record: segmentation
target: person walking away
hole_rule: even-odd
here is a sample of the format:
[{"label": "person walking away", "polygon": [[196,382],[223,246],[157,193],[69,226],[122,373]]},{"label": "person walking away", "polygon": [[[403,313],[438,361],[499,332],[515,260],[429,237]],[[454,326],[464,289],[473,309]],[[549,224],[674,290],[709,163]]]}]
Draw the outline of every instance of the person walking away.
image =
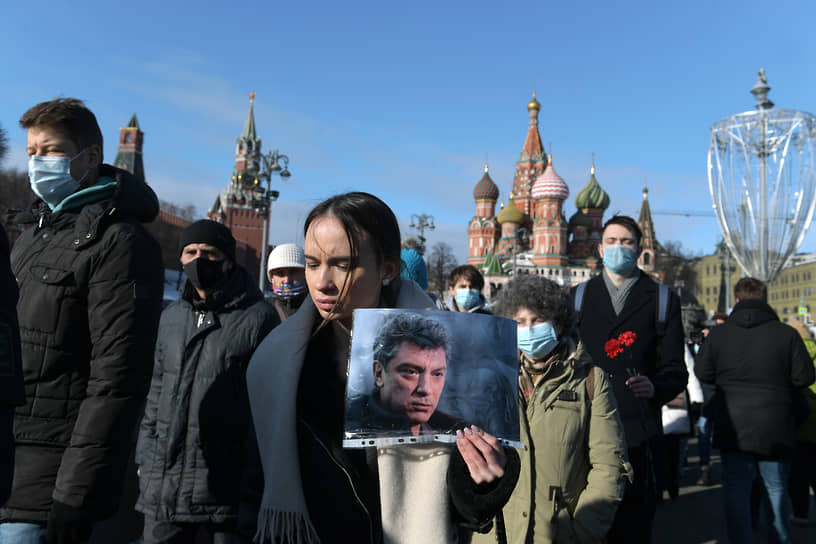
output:
[{"label": "person walking away", "polygon": [[14,470],[15,443],[13,430],[14,410],[25,403],[25,394],[23,382],[20,339],[16,305],[18,298],[18,285],[10,267],[8,238],[5,230],[0,225],[0,370],[0,398],[3,402],[0,406],[0,504],[4,503],[11,493]]},{"label": "person walking away", "polygon": [[37,544],[45,541],[66,544],[87,541],[95,523],[116,514],[135,429],[150,382],[152,354],[160,315],[164,278],[160,246],[142,224],[153,220],[159,212],[158,198],[149,186],[127,172],[103,163],[103,139],[95,116],[79,99],[61,98],[36,105],[23,114],[19,124],[26,130],[30,188],[39,198],[32,213],[37,222],[25,229],[12,248],[11,261],[20,292],[18,312],[27,401],[15,414],[16,461],[13,490],[0,513],[0,543]]},{"label": "person walking away", "polygon": [[296,312],[306,297],[307,293],[304,271],[305,263],[303,249],[296,245],[287,243],[276,246],[270,253],[267,263],[267,273],[268,279],[272,286],[273,294],[268,300],[275,308],[282,322]]},{"label": "person walking away", "polygon": [[694,373],[694,358],[688,345],[684,345],[684,358],[689,376],[686,388],[674,399],[661,407],[662,424],[666,457],[666,483],[665,488],[671,499],[677,499],[679,495],[679,483],[681,459],[681,452],[684,448],[684,441],[692,434],[693,422],[690,408],[695,405],[700,406],[703,402],[703,393],[701,385]]},{"label": "person walking away", "polygon": [[610,543],[650,543],[657,498],[663,479],[663,442],[660,430],[659,407],[677,396],[686,386],[688,375],[683,358],[684,337],[679,298],[664,286],[660,286],[636,267],[642,236],[639,226],[631,217],[615,215],[604,225],[598,251],[603,261],[603,273],[571,289],[574,307],[579,310],[579,336],[595,364],[602,368],[610,379],[624,427],[628,449],[628,458],[634,468],[634,482],[627,483],[624,496],[607,539]]},{"label": "person walking away", "polygon": [[[805,526],[809,524],[810,488],[816,494],[816,381],[803,391],[801,401],[806,401],[809,408],[807,418],[798,426],[789,482],[789,492],[792,502],[793,516],[791,520],[795,525]],[[803,340],[809,356],[816,366],[816,344],[811,331],[802,321],[792,320],[787,323],[795,329]]]},{"label": "person walking away", "polygon": [[243,455],[241,450],[249,425],[250,417],[245,378],[246,367],[255,349],[279,320],[276,310],[264,300],[256,282],[244,268],[235,262],[235,240],[227,227],[212,220],[199,220],[180,232],[179,255],[187,280],[180,298],[163,312],[156,346],[153,376],[138,440],[136,462],[139,467],[140,495],[135,509],[145,514],[144,544],[167,544],[194,541],[199,530],[208,533],[216,544],[236,544],[244,541],[236,532]]},{"label": "person walking away", "polygon": [[624,432],[611,386],[604,372],[593,364],[589,354],[578,340],[574,325],[574,312],[568,295],[554,282],[541,277],[523,275],[512,279],[500,292],[494,308],[496,315],[515,319],[518,324],[519,374],[519,411],[521,436],[526,448],[521,452],[522,466],[518,484],[492,531],[486,535],[473,535],[475,544],[493,544],[500,538],[504,521],[507,543],[520,544],[531,542],[538,544],[576,542],[601,544],[612,523],[616,510],[623,496],[625,478],[631,476],[631,466],[626,460],[626,446]]},{"label": "person walking away", "polygon": [[[712,485],[712,479],[710,462],[711,450],[711,443],[712,427],[710,418],[708,416],[708,407],[716,388],[711,384],[701,384],[703,392],[703,404],[700,415],[697,421],[697,427],[698,447],[700,462],[700,474],[695,484],[699,486],[708,486]],[[718,326],[723,324],[727,319],[728,315],[722,312],[718,312],[713,314],[711,321],[711,326]],[[702,329],[703,341],[707,338],[711,328],[707,327]],[[701,344],[695,346],[695,357],[699,351]]]},{"label": "person walking away", "polygon": [[728,536],[732,543],[752,542],[751,488],[756,472],[761,479],[773,514],[773,531],[778,542],[786,544],[790,543],[788,481],[796,433],[795,422],[795,399],[803,389],[814,382],[814,366],[802,340],[795,330],[781,323],[773,310],[767,303],[767,287],[761,280],[746,277],[738,281],[734,288],[736,304],[726,323],[711,330],[697,358],[695,372],[702,383],[713,383],[717,388],[710,410],[714,426],[714,439],[721,452],[723,471],[723,497]]}]

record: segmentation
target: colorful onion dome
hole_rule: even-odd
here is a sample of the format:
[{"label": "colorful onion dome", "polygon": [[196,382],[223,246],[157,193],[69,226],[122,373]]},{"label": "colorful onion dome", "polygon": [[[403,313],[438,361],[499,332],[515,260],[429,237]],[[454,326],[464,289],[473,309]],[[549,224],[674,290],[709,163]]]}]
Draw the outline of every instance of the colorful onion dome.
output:
[{"label": "colorful onion dome", "polygon": [[554,170],[552,163],[552,155],[549,155],[548,164],[546,169],[537,179],[533,185],[531,191],[532,197],[537,200],[542,199],[554,199],[565,200],[569,195],[569,191],[568,187],[564,181]]},{"label": "colorful onion dome", "polygon": [[506,207],[502,208],[502,209],[497,216],[497,221],[501,224],[510,223],[510,224],[514,223],[518,224],[522,222],[524,215],[522,211],[518,209],[511,199]]},{"label": "colorful onion dome", "polygon": [[575,214],[572,215],[569,221],[568,225],[570,229],[574,229],[578,227],[590,227],[592,220],[589,216],[585,214],[579,209]]},{"label": "colorful onion dome", "polygon": [[576,208],[581,209],[605,209],[609,206],[610,200],[609,196],[600,186],[595,176],[595,168],[593,164],[591,171],[591,176],[588,183],[577,195],[575,199]]},{"label": "colorful onion dome", "polygon": [[535,91],[533,91],[532,100],[528,103],[527,108],[528,106],[528,111],[531,110],[536,110],[540,111],[541,107],[539,102],[537,100]]},{"label": "colorful onion dome", "polygon": [[474,200],[490,200],[495,202],[498,198],[499,194],[499,190],[498,188],[489,175],[487,165],[485,165],[485,172],[482,178],[476,185],[473,191]]}]

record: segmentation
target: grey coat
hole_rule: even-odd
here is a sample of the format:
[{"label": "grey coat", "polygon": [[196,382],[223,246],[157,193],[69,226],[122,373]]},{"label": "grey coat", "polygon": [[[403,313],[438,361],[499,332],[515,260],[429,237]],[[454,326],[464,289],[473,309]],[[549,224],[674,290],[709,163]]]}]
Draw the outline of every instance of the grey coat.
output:
[{"label": "grey coat", "polygon": [[278,315],[272,306],[266,303],[254,282],[243,268],[236,267],[222,290],[207,298],[207,304],[193,298],[189,283],[182,298],[170,306],[162,313],[155,353],[154,372],[137,445],[136,462],[140,468],[140,495],[135,509],[155,519],[185,522],[224,522],[236,519],[237,515],[243,446],[250,418],[245,376],[246,367],[255,349],[271,329],[279,323]]}]

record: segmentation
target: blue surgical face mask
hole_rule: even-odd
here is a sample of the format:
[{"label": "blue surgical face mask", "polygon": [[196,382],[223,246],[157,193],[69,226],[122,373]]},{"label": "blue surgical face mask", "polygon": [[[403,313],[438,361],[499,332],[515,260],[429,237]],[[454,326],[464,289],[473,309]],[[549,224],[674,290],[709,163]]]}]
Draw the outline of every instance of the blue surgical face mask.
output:
[{"label": "blue surgical face mask", "polygon": [[466,288],[456,289],[455,299],[460,308],[469,309],[475,307],[481,302],[481,295],[478,290]]},{"label": "blue surgical face mask", "polygon": [[558,344],[559,342],[555,329],[550,321],[545,322],[526,327],[519,326],[517,336],[518,348],[527,356],[537,360],[549,355]]},{"label": "blue surgical face mask", "polygon": [[611,245],[603,248],[604,255],[603,258],[603,265],[613,273],[623,276],[628,276],[634,270],[636,262],[636,253],[634,248],[622,245]]},{"label": "blue surgical face mask", "polygon": [[32,191],[40,197],[53,210],[68,196],[76,191],[89,172],[87,170],[80,180],[73,180],[70,172],[71,162],[85,152],[84,150],[73,157],[55,157],[31,156],[29,160],[29,180]]}]

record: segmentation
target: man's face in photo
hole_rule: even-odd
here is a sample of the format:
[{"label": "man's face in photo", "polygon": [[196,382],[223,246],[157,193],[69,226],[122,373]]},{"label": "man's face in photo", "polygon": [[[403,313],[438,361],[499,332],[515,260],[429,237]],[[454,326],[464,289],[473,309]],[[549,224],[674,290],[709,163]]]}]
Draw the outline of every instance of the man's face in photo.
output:
[{"label": "man's face in photo", "polygon": [[375,384],[379,389],[380,401],[383,408],[392,413],[403,414],[411,421],[412,425],[420,425],[427,422],[435,411],[445,383],[446,367],[446,353],[443,347],[424,349],[409,342],[403,342],[392,359],[385,366],[379,361],[374,361],[374,372]]}]

